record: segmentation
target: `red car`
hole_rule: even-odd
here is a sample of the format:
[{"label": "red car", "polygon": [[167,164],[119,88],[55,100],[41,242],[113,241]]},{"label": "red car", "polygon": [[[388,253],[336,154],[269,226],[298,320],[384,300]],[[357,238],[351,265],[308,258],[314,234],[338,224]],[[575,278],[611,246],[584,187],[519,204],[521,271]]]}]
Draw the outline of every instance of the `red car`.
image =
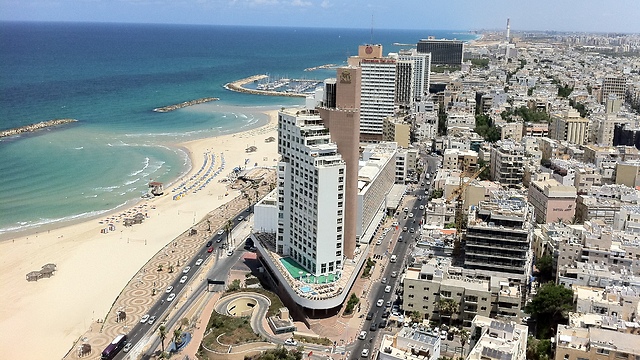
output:
[{"label": "red car", "polygon": [[213,247],[209,247],[207,251],[208,253],[212,253],[213,251]]}]

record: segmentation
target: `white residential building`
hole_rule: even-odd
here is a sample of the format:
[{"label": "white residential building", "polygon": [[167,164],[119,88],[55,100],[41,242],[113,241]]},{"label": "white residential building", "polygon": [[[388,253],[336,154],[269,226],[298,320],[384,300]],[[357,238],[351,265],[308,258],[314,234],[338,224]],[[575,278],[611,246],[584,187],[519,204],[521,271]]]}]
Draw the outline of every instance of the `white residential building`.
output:
[{"label": "white residential building", "polygon": [[396,59],[384,58],[377,59],[362,59],[360,66],[362,67],[361,84],[360,109],[360,134],[365,135],[382,137],[383,118],[394,115],[395,95]]}]

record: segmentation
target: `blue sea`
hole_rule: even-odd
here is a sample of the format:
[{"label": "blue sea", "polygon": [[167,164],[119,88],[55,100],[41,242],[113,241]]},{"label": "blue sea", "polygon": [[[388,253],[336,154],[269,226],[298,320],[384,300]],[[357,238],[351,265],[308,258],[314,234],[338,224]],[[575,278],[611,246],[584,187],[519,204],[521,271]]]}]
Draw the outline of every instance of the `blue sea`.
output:
[{"label": "blue sea", "polygon": [[[138,199],[146,192],[149,179],[170,183],[189,170],[191,165],[186,153],[174,145],[185,141],[243,130],[262,125],[267,120],[261,111],[304,104],[302,99],[269,97],[236,93],[225,90],[223,84],[248,76],[266,73],[276,77],[323,79],[335,76],[335,69],[304,72],[305,68],[331,63],[344,64],[347,57],[356,54],[358,45],[372,42],[382,44],[385,53],[401,50],[392,43],[415,44],[418,40],[432,35],[441,38],[471,40],[476,36],[463,31],[395,30],[343,29],[82,23],[36,23],[0,22],[0,130],[7,129],[58,118],[72,118],[80,121],[66,126],[0,140],[0,237],[7,238],[16,232],[98,215]],[[151,109],[204,97],[219,97],[220,101],[190,107],[167,113],[155,113]]]}]

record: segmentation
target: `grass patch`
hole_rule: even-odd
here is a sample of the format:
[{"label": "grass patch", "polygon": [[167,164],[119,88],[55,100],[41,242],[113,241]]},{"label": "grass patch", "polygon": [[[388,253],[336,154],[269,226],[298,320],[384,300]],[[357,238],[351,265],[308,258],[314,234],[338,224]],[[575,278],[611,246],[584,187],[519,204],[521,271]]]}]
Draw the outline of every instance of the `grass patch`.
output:
[{"label": "grass patch", "polygon": [[267,317],[273,316],[277,315],[280,308],[284,307],[284,305],[280,299],[275,293],[262,289],[245,288],[237,291],[230,291],[224,294],[223,297],[237,292],[252,292],[262,294],[270,299],[271,304],[267,312]]},{"label": "grass patch", "polygon": [[327,338],[319,338],[302,336],[298,335],[294,335],[293,338],[298,341],[304,343],[319,344],[317,345],[332,346],[334,342]]},{"label": "grass patch", "polygon": [[214,311],[211,316],[207,325],[207,331],[212,331],[203,339],[203,343],[207,348],[222,351],[227,350],[226,346],[221,346],[216,340],[221,334],[225,334],[220,337],[219,341],[224,344],[229,345],[236,345],[253,342],[262,341],[263,339],[251,329],[249,318],[247,317],[236,318],[220,314]]}]

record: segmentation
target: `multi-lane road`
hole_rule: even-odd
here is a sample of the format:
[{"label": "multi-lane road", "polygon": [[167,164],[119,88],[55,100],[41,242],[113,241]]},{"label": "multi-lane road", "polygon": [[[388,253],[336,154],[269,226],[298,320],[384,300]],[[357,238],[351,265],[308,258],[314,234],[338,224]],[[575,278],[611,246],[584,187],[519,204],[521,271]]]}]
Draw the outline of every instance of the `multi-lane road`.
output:
[{"label": "multi-lane road", "polygon": [[[381,266],[386,266],[383,271],[381,279],[386,277],[386,284],[379,281],[372,284],[368,294],[371,305],[370,309],[365,309],[364,313],[372,312],[374,315],[371,320],[366,320],[361,330],[367,333],[366,338],[357,340],[347,348],[351,353],[349,358],[353,360],[362,358],[363,349],[368,349],[366,357],[375,358],[374,350],[379,335],[385,331],[377,326],[382,322],[384,312],[392,310],[386,306],[389,301],[393,304],[399,304],[400,300],[397,294],[401,275],[408,265],[407,261],[409,252],[414,246],[420,233],[420,226],[424,211],[420,210],[420,206],[426,206],[430,192],[430,181],[425,180],[424,173],[415,191],[408,194],[414,198],[407,206],[408,210],[405,214],[402,208],[397,210],[397,229],[393,227],[385,236],[381,245],[376,245],[372,255],[380,255],[384,261],[377,260]],[[425,164],[425,174],[429,173],[432,179],[440,161],[434,156],[426,155],[422,157]],[[397,261],[393,263],[389,261],[392,255],[396,255]],[[377,329],[371,332],[371,327],[375,322]],[[391,286],[391,292],[384,292],[387,286]],[[383,306],[376,306],[381,298]],[[374,244],[379,239],[371,239]],[[413,214],[412,218],[408,214]],[[390,276],[395,273],[395,277]],[[403,231],[406,226],[407,230]]]}]

